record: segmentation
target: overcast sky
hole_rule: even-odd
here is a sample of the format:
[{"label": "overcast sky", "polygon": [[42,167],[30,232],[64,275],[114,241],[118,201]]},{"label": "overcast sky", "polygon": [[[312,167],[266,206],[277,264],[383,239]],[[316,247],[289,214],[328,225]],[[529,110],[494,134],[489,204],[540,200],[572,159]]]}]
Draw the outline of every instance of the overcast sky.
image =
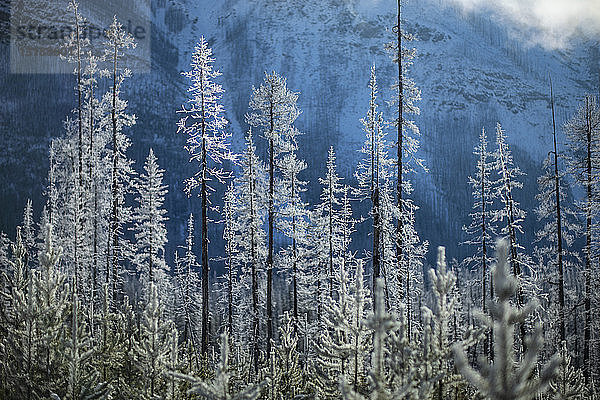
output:
[{"label": "overcast sky", "polygon": [[491,12],[509,23],[512,32],[516,35],[521,36],[523,40],[532,44],[538,44],[548,48],[562,48],[568,45],[571,39],[583,34],[588,38],[600,41],[600,0],[444,0],[450,3],[459,4],[466,12],[475,11]]}]

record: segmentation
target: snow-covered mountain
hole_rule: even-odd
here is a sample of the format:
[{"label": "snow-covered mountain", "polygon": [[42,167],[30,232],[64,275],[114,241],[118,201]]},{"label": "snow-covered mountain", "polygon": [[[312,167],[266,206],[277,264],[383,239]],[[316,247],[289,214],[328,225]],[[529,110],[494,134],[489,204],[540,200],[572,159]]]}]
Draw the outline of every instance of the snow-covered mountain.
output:
[{"label": "snow-covered mountain", "polygon": [[[395,0],[226,0],[222,1],[152,0],[152,73],[135,75],[123,91],[139,121],[130,132],[134,143],[131,156],[141,163],[152,145],[165,172],[170,191],[167,201],[171,250],[183,241],[184,222],[188,213],[199,209],[196,199],[185,199],[180,182],[193,171],[183,147],[184,138],[176,134],[176,111],[186,99],[186,83],[179,73],[187,68],[195,41],[203,34],[212,46],[226,92],[224,98],[236,148],[240,150],[247,127],[244,120],[252,85],[260,85],[265,71],[275,70],[288,78],[288,88],[300,92],[299,103],[302,113],[296,124],[305,134],[300,140],[300,155],[308,161],[309,201],[319,196],[316,177],[324,175],[328,146],[335,146],[342,174],[350,183],[363,138],[359,119],[367,113],[369,67],[376,64],[382,104],[390,98],[396,70],[383,45],[392,39],[391,27],[395,24]],[[503,123],[518,165],[527,173],[524,189],[516,195],[524,208],[532,211],[541,162],[550,149],[551,122],[548,75],[553,75],[559,123],[566,119],[586,92],[597,91],[599,56],[596,43],[582,41],[568,50],[552,51],[526,46],[491,16],[474,13],[466,15],[443,0],[409,0],[403,10],[407,31],[414,34],[418,56],[410,72],[422,92],[421,114],[415,118],[422,133],[422,155],[429,170],[412,177],[416,189],[413,196],[420,207],[416,223],[422,237],[433,245],[448,244],[448,257],[462,257],[466,249],[453,244],[462,240],[461,226],[467,223],[471,203],[467,177],[474,169],[472,150],[482,126],[492,135],[497,121]],[[46,151],[50,138],[60,135],[64,118],[75,103],[72,75],[10,75],[7,35],[3,33],[0,54],[1,119],[0,132],[4,152],[0,158],[0,202],[4,205],[0,215],[0,229],[12,233],[27,197],[32,197],[39,213],[47,166]],[[530,239],[536,218],[530,211],[527,235]],[[391,120],[394,110],[382,107]],[[6,18],[8,4],[0,2]],[[366,242],[366,227],[359,232]]]}]

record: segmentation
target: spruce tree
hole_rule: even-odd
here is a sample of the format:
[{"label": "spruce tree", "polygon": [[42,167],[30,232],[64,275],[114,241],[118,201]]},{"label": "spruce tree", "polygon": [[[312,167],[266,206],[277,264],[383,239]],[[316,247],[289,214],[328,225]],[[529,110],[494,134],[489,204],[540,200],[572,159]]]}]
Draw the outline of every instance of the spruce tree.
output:
[{"label": "spruce tree", "polygon": [[139,177],[136,183],[136,188],[138,195],[136,199],[137,205],[133,211],[133,215],[136,244],[135,264],[142,275],[142,280],[148,284],[155,284],[162,296],[167,295],[167,267],[164,257],[164,251],[167,240],[167,231],[164,223],[168,220],[164,207],[164,197],[167,193],[167,186],[163,184],[163,178],[164,170],[159,168],[156,156],[151,148],[144,166],[144,172]]}]

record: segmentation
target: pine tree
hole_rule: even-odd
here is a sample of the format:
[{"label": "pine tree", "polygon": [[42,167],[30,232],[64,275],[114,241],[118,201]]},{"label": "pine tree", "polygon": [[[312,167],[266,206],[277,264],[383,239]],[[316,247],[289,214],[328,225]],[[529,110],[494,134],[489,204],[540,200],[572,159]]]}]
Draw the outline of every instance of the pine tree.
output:
[{"label": "pine tree", "polygon": [[309,229],[307,205],[302,200],[301,194],[306,191],[306,182],[301,180],[299,176],[307,167],[306,162],[297,157],[298,144],[296,137],[299,133],[294,127],[288,134],[289,138],[289,152],[282,157],[278,166],[281,172],[282,178],[280,182],[280,195],[283,201],[280,208],[277,228],[291,239],[291,245],[283,249],[281,253],[281,265],[291,270],[292,302],[292,315],[294,331],[299,336],[299,312],[305,313],[305,309],[299,311],[299,291],[306,291],[304,285],[307,271],[306,258],[308,243],[308,233]]},{"label": "pine tree", "polygon": [[354,317],[353,303],[349,286],[349,280],[344,260],[340,264],[338,275],[330,277],[338,283],[337,297],[324,304],[323,328],[317,340],[316,350],[318,356],[315,363],[317,372],[316,376],[319,393],[321,398],[338,398],[337,383],[341,379],[347,382],[352,370],[353,352],[355,350],[353,321]]},{"label": "pine tree", "polygon": [[163,312],[164,308],[160,302],[157,287],[151,283],[149,297],[146,307],[143,314],[142,327],[139,340],[134,344],[135,352],[136,366],[139,370],[143,380],[144,398],[152,399],[158,396],[163,396],[167,392],[167,387],[164,375],[168,365],[171,346],[169,342],[171,338],[170,332],[176,329],[172,323],[166,319]]},{"label": "pine tree", "polygon": [[382,229],[381,218],[381,204],[380,196],[383,186],[388,183],[392,161],[387,154],[389,146],[385,138],[386,134],[383,129],[383,118],[382,113],[378,111],[377,98],[378,91],[376,78],[375,67],[372,65],[369,84],[370,94],[369,110],[366,117],[361,120],[366,137],[364,144],[360,151],[365,155],[357,167],[355,174],[359,184],[359,193],[362,198],[370,198],[371,203],[372,233],[373,244],[372,249],[373,286],[381,274],[381,233]]},{"label": "pine tree", "polygon": [[58,267],[60,260],[62,249],[53,247],[52,225],[46,225],[45,248],[38,256],[40,268],[33,276],[33,281],[35,296],[35,311],[38,317],[35,329],[38,335],[37,355],[36,364],[42,374],[37,383],[49,389],[57,390],[64,386],[64,377],[62,372],[64,347],[65,324],[67,323],[69,286],[66,282],[66,276]]},{"label": "pine tree", "polygon": [[67,392],[65,399],[76,400],[89,400],[104,399],[108,397],[109,387],[107,383],[99,381],[99,372],[92,366],[91,362],[96,350],[93,345],[91,338],[88,334],[86,324],[82,321],[81,304],[76,294],[74,293],[72,303],[70,341],[67,346],[67,357],[69,376]]},{"label": "pine tree", "polygon": [[234,284],[235,282],[234,269],[237,263],[235,259],[237,258],[236,239],[236,231],[238,230],[234,214],[235,202],[235,189],[232,183],[228,188],[224,196],[223,215],[225,224],[224,229],[223,238],[225,242],[225,257],[224,257],[226,273],[226,309],[227,319],[226,328],[230,335],[233,335],[233,316],[234,312],[233,299]]},{"label": "pine tree", "polygon": [[247,122],[252,126],[264,128],[263,135],[268,143],[269,160],[268,164],[269,178],[267,216],[268,214],[268,248],[266,265],[267,273],[267,297],[266,301],[267,337],[267,354],[270,354],[273,335],[273,321],[276,317],[273,312],[274,229],[276,208],[275,175],[276,161],[282,153],[288,151],[286,137],[292,129],[292,125],[300,113],[297,106],[298,94],[288,90],[286,80],[273,71],[271,74],[265,73],[264,83],[258,88],[253,87],[252,97],[249,106],[254,112],[246,116]]},{"label": "pine tree", "polygon": [[589,397],[589,392],[585,385],[582,371],[571,364],[571,356],[570,356],[565,342],[563,342],[561,346],[560,359],[560,364],[554,380],[550,384],[550,390],[553,400],[565,400],[569,399],[576,400],[581,400]]},{"label": "pine tree", "polygon": [[119,264],[126,254],[126,247],[123,237],[123,227],[130,219],[130,210],[125,205],[125,198],[130,189],[131,177],[133,173],[131,160],[127,158],[126,153],[131,143],[123,129],[134,125],[136,120],[135,116],[126,114],[127,101],[120,98],[121,90],[124,80],[131,76],[131,70],[120,65],[128,49],[135,48],[136,44],[132,36],[124,30],[122,24],[118,22],[115,15],[112,23],[106,32],[105,51],[106,60],[110,62],[109,78],[112,82],[109,91],[102,97],[102,106],[105,112],[101,121],[101,129],[111,132],[110,149],[110,158],[112,162],[110,192],[111,209],[110,214],[110,236],[109,240],[110,252],[110,271],[107,271],[113,303],[117,300],[120,290],[120,276]]},{"label": "pine tree", "polygon": [[[413,36],[404,31],[402,16],[402,0],[397,0],[397,19],[392,31],[396,34],[395,41],[386,45],[394,63],[397,63],[397,80],[392,87],[396,94],[390,103],[398,105],[397,117],[393,122],[397,129],[396,154],[396,213],[397,224],[395,235],[397,272],[399,276],[397,280],[398,290],[402,285],[402,277],[405,277],[405,295],[407,299],[408,312],[410,316],[410,302],[407,296],[410,296],[411,270],[415,258],[420,256],[413,251],[420,249],[414,247],[416,232],[412,223],[412,217],[415,207],[411,200],[403,196],[405,192],[408,196],[412,191],[412,186],[409,179],[404,176],[411,172],[415,172],[416,168],[425,169],[423,161],[416,156],[419,146],[419,129],[413,121],[405,117],[405,115],[420,115],[420,109],[415,103],[421,99],[421,93],[415,83],[408,75],[408,71],[416,55],[416,49],[404,47],[403,41],[413,41]],[[398,297],[404,297],[399,289]],[[409,224],[407,229],[404,224]]]},{"label": "pine tree", "polygon": [[222,183],[230,177],[230,173],[221,168],[226,161],[235,161],[235,157],[230,149],[229,139],[231,134],[224,131],[227,121],[223,116],[224,108],[220,102],[223,91],[222,86],[212,81],[221,75],[219,71],[213,69],[214,58],[205,38],[201,37],[192,54],[191,69],[183,73],[192,83],[188,90],[191,96],[188,101],[189,107],[183,106],[178,112],[184,115],[178,122],[178,133],[183,133],[187,136],[185,148],[190,153],[190,160],[199,163],[199,169],[197,173],[185,181],[185,190],[189,197],[192,191],[199,186],[201,201],[202,293],[202,330],[201,347],[202,353],[206,354],[208,350],[209,308],[209,302],[208,211],[209,193],[215,189],[208,183],[214,179]]},{"label": "pine tree", "polygon": [[6,278],[8,282],[7,288],[11,291],[5,294],[8,298],[6,310],[2,320],[5,330],[2,336],[2,365],[2,397],[9,399],[25,399],[29,400],[33,398],[35,387],[35,332],[36,322],[39,316],[35,303],[36,292],[31,275],[27,275],[25,267],[25,256],[26,252],[21,233],[21,228],[17,228],[15,243],[11,245],[12,251],[12,256],[9,262],[9,270]]},{"label": "pine tree", "polygon": [[197,396],[202,399],[211,400],[252,400],[256,399],[260,396],[264,386],[269,382],[267,380],[255,385],[250,385],[240,392],[235,394],[231,394],[230,381],[229,350],[228,335],[225,333],[221,335],[221,357],[215,375],[214,379],[210,384],[201,379],[186,375],[178,374],[173,374],[178,378],[186,380],[191,383],[191,387],[188,391],[188,394],[192,394]]},{"label": "pine tree", "polygon": [[586,241],[584,249],[585,266],[584,271],[585,286],[584,301],[585,324],[584,328],[583,369],[587,385],[590,381],[591,371],[590,350],[592,315],[591,317],[592,269],[592,261],[595,256],[593,247],[595,223],[597,212],[596,198],[598,190],[596,179],[600,157],[600,142],[598,141],[600,129],[600,108],[593,96],[586,96],[585,104],[579,107],[576,113],[564,126],[567,138],[569,154],[568,166],[577,183],[584,188],[586,193],[585,198],[579,205],[582,217],[586,220],[584,235]]},{"label": "pine tree", "polygon": [[[559,170],[559,161],[564,158],[558,150],[554,111],[554,99],[551,86],[551,98],[553,129],[553,149],[543,163],[544,174],[538,178],[539,192],[536,196],[539,204],[535,211],[539,220],[544,222],[542,228],[536,232],[536,239],[542,243],[538,251],[547,256],[543,260],[553,266],[548,279],[557,283],[557,293],[555,297],[558,303],[558,314],[555,318],[559,321],[550,321],[558,325],[555,345],[566,340],[565,311],[566,294],[565,289],[565,270],[569,263],[569,258],[574,257],[570,249],[579,229],[576,216],[567,203],[567,195],[569,188],[566,182],[566,171]],[[554,307],[546,307],[549,311]]]},{"label": "pine tree", "polygon": [[[490,273],[488,279],[488,272],[493,260],[488,252],[492,242],[492,238],[495,234],[495,227],[492,221],[494,214],[494,200],[496,195],[493,181],[491,179],[491,174],[493,170],[493,164],[489,159],[493,156],[488,150],[488,144],[486,132],[482,129],[478,143],[475,147],[473,154],[477,157],[476,172],[474,177],[469,176],[469,183],[472,189],[473,203],[471,215],[471,224],[467,227],[463,226],[463,230],[469,237],[463,244],[476,247],[475,253],[464,260],[465,265],[481,271],[481,309],[486,313],[488,289],[487,282],[489,281],[490,298],[494,297]],[[484,352],[487,356],[491,345],[489,335],[484,343]]]},{"label": "pine tree", "polygon": [[198,321],[201,316],[198,307],[202,300],[198,298],[196,288],[200,286],[198,277],[195,270],[198,266],[195,255],[193,251],[194,244],[193,240],[194,236],[194,222],[193,215],[190,214],[187,224],[187,233],[185,246],[180,247],[185,251],[182,257],[175,251],[174,270],[176,286],[178,294],[176,298],[175,309],[176,314],[183,318],[183,324],[177,324],[178,329],[182,332],[184,346],[188,364],[188,368],[192,370],[192,363],[199,370],[199,358],[198,354],[199,344],[197,339],[198,325]]},{"label": "pine tree", "polygon": [[25,261],[26,266],[29,267],[30,266],[30,262],[33,258],[33,254],[35,247],[35,231],[33,215],[33,210],[32,203],[30,199],[28,199],[24,210],[22,226],[22,230],[21,232],[24,246],[26,250]]},{"label": "pine tree", "polygon": [[297,335],[294,331],[292,319],[286,311],[283,317],[282,325],[280,328],[280,344],[274,349],[275,355],[274,360],[272,360],[275,373],[272,377],[273,398],[284,399],[293,399],[300,395],[304,394],[305,388],[304,375],[299,363],[299,354],[297,350]]},{"label": "pine tree", "polygon": [[263,226],[265,221],[265,212],[268,188],[266,172],[263,164],[256,155],[256,151],[251,130],[249,130],[246,139],[246,150],[241,156],[242,173],[235,181],[237,203],[236,218],[239,231],[236,237],[239,261],[242,267],[240,279],[244,285],[248,286],[250,291],[250,300],[243,302],[240,306],[240,315],[247,315],[250,320],[246,325],[250,335],[250,344],[254,373],[258,372],[259,363],[260,335],[259,324],[262,310],[260,294],[262,293],[262,276],[267,255],[267,250]]},{"label": "pine tree", "polygon": [[318,216],[316,229],[324,233],[324,240],[317,240],[316,245],[321,258],[327,266],[328,293],[330,298],[333,298],[333,285],[335,266],[337,260],[341,260],[343,256],[341,249],[342,244],[340,238],[341,230],[339,209],[341,205],[341,201],[340,196],[343,191],[343,187],[341,183],[342,178],[337,174],[336,155],[332,145],[328,150],[327,169],[326,174],[324,178],[319,178],[319,182],[322,186],[320,198],[320,202],[316,207],[316,212]]},{"label": "pine tree", "polygon": [[138,196],[136,200],[138,204],[133,213],[136,244],[137,250],[135,260],[138,270],[149,284],[155,284],[162,295],[166,294],[166,273],[167,267],[164,257],[164,249],[167,242],[167,232],[165,226],[167,220],[166,211],[163,207],[164,203],[164,197],[167,193],[167,186],[162,184],[164,170],[159,168],[154,152],[150,149],[144,168],[145,173],[141,174],[136,185]]},{"label": "pine tree", "polygon": [[[379,277],[375,285],[375,289],[378,293],[373,296],[373,300],[375,303],[373,314],[368,320],[367,325],[373,332],[373,350],[371,356],[371,369],[369,375],[369,379],[371,388],[370,399],[384,400],[393,398],[389,385],[388,376],[385,363],[386,345],[389,332],[394,329],[395,322],[392,316],[385,309],[384,285],[383,278]],[[342,397],[346,400],[360,400],[365,398],[342,381],[341,384]]]},{"label": "pine tree", "polygon": [[[514,189],[520,189],[524,185],[517,179],[524,174],[514,163],[511,151],[506,140],[506,133],[498,122],[496,129],[496,143],[497,147],[494,153],[495,169],[499,177],[496,187],[496,196],[501,199],[502,207],[494,212],[492,222],[504,222],[504,226],[500,228],[500,233],[509,239],[509,262],[513,275],[521,279],[521,284],[517,290],[516,297],[519,306],[524,305],[524,289],[533,292],[530,288],[523,285],[532,283],[522,279],[522,272],[532,268],[531,262],[524,253],[524,247],[518,242],[517,233],[523,234],[522,224],[525,218],[526,214],[514,197]],[[520,327],[520,346],[525,350],[525,330],[526,321]]]},{"label": "pine tree", "polygon": [[507,271],[510,264],[509,245],[505,239],[496,243],[496,264],[493,268],[494,287],[496,298],[489,305],[490,316],[483,318],[483,323],[493,330],[494,340],[494,361],[491,365],[481,364],[479,371],[472,368],[469,364],[463,346],[459,344],[454,345],[454,357],[457,369],[467,381],[477,388],[481,395],[489,399],[516,400],[532,399],[546,391],[550,382],[554,376],[559,363],[559,357],[552,358],[540,371],[538,377],[531,377],[537,367],[537,361],[538,353],[542,346],[542,328],[538,325],[531,336],[526,339],[527,349],[523,352],[520,364],[515,363],[514,346],[514,329],[517,324],[523,324],[537,306],[537,301],[531,300],[521,308],[517,308],[511,304],[511,300],[516,295],[518,288],[518,280]]}]

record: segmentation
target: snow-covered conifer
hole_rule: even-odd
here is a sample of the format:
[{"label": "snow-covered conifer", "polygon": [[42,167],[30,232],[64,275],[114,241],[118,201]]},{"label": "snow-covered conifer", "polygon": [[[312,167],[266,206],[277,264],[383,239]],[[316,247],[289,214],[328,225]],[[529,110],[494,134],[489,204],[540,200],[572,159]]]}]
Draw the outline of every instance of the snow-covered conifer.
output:
[{"label": "snow-covered conifer", "polygon": [[81,305],[77,295],[74,293],[72,302],[71,323],[70,338],[68,342],[66,355],[68,366],[68,385],[66,399],[75,400],[89,400],[104,399],[108,397],[109,389],[108,383],[99,381],[100,374],[94,367],[91,362],[95,354],[95,349],[85,323],[82,319]]},{"label": "snow-covered conifer", "polygon": [[567,349],[566,343],[562,342],[560,354],[561,361],[554,380],[550,382],[550,390],[553,400],[565,400],[569,399],[574,400],[582,400],[588,398],[589,392],[584,382],[584,378],[581,370],[577,368],[571,363],[572,359]]},{"label": "snow-covered conifer", "polygon": [[227,121],[224,116],[224,106],[220,103],[223,91],[222,86],[213,80],[222,74],[212,66],[215,60],[205,38],[201,37],[192,54],[191,69],[182,74],[191,81],[191,85],[188,89],[190,96],[188,106],[184,106],[177,112],[183,114],[178,123],[178,133],[186,134],[186,142],[185,149],[190,153],[190,162],[195,162],[199,164],[198,172],[191,177],[185,180],[185,190],[189,197],[193,190],[200,186],[201,208],[202,306],[202,327],[201,350],[204,355],[208,350],[209,287],[208,226],[208,217],[209,193],[215,190],[210,183],[213,179],[223,183],[231,174],[223,168],[223,164],[236,159],[230,148],[230,138],[231,134],[225,131]]},{"label": "snow-covered conifer", "polygon": [[304,374],[299,362],[299,356],[297,342],[298,338],[293,327],[293,320],[287,311],[283,317],[282,325],[280,328],[280,344],[274,348],[275,356],[273,361],[274,375],[271,377],[272,381],[273,394],[276,398],[287,399],[292,399],[300,395],[304,394],[305,388]]},{"label": "snow-covered conifer", "polygon": [[583,360],[583,369],[587,384],[591,375],[590,359],[592,320],[591,302],[592,292],[592,266],[595,255],[595,233],[597,223],[598,207],[597,203],[598,183],[596,178],[600,161],[600,108],[594,96],[586,96],[585,103],[580,106],[575,114],[564,126],[567,138],[567,144],[569,152],[568,167],[575,180],[585,191],[585,197],[578,205],[581,217],[586,220],[584,229],[585,245],[583,250],[585,287],[584,300],[584,314],[585,318],[584,327]]},{"label": "snow-covered conifer", "polygon": [[532,335],[526,338],[526,350],[522,355],[520,363],[516,362],[514,352],[514,332],[516,324],[523,324],[537,306],[536,301],[532,300],[521,308],[516,308],[511,302],[518,289],[518,280],[508,272],[510,262],[509,243],[505,239],[496,243],[496,264],[493,268],[494,288],[496,298],[489,305],[490,317],[482,316],[482,320],[485,325],[493,329],[494,341],[494,360],[492,364],[481,364],[479,371],[470,366],[462,344],[454,344],[454,357],[457,369],[463,376],[468,381],[486,398],[508,400],[521,400],[530,399],[546,391],[550,382],[553,378],[560,361],[557,357],[552,358],[539,372],[538,376],[532,376],[538,365],[537,361],[538,353],[542,346],[542,337],[541,326],[537,326]]},{"label": "snow-covered conifer", "polygon": [[286,79],[274,72],[265,74],[264,83],[257,88],[253,87],[249,106],[254,111],[246,116],[247,121],[250,125],[263,128],[263,136],[268,143],[268,150],[269,156],[268,167],[269,181],[267,202],[268,232],[268,241],[266,265],[267,279],[266,313],[267,325],[267,354],[270,353],[273,334],[273,321],[276,317],[273,312],[273,282],[274,252],[274,235],[276,204],[275,174],[276,162],[280,155],[288,150],[287,136],[293,129],[292,125],[300,113],[297,106],[298,94],[287,89]]},{"label": "snow-covered conifer", "polygon": [[120,265],[127,252],[127,246],[123,237],[124,224],[130,221],[131,215],[130,209],[126,205],[126,197],[131,189],[131,179],[133,175],[132,162],[126,154],[131,142],[123,129],[135,125],[136,117],[126,113],[127,101],[121,98],[121,91],[124,80],[131,76],[131,70],[123,66],[128,49],[135,48],[136,44],[132,35],[126,31],[115,16],[106,33],[106,39],[104,43],[105,57],[110,64],[108,75],[111,82],[110,88],[102,98],[102,107],[104,111],[99,128],[110,133],[110,160],[112,167],[110,174],[110,237],[109,241],[110,249],[110,271],[108,271],[113,301],[117,299],[121,290],[120,278]]},{"label": "snow-covered conifer", "polygon": [[[194,244],[194,218],[190,213],[186,227],[187,232],[185,245],[180,247],[184,252],[183,256],[179,256],[178,252],[175,252],[174,268],[175,282],[177,293],[175,304],[175,312],[176,326],[181,332],[182,341],[189,369],[192,369],[193,362],[198,369],[199,365],[198,353],[199,347],[198,335],[199,329],[201,299],[198,298],[199,277],[196,271],[198,267],[196,257],[193,250]],[[178,323],[177,319],[183,319],[182,323]]]},{"label": "snow-covered conifer", "polygon": [[509,239],[509,261],[512,271],[515,276],[520,276],[522,271],[526,265],[523,252],[524,247],[518,242],[517,233],[523,233],[522,225],[526,214],[514,197],[515,195],[514,190],[522,188],[523,184],[519,181],[519,177],[524,174],[519,167],[514,164],[512,153],[506,138],[506,134],[499,123],[496,125],[496,149],[493,154],[494,158],[494,167],[498,177],[498,182],[496,186],[496,196],[501,199],[503,207],[495,211],[493,217],[492,222],[499,222],[503,224],[499,232]]},{"label": "snow-covered conifer", "polygon": [[213,381],[209,383],[202,379],[180,374],[173,374],[178,378],[186,380],[191,383],[191,387],[187,393],[197,396],[201,399],[212,400],[255,400],[260,396],[264,386],[269,382],[267,380],[260,383],[248,385],[243,391],[236,393],[231,393],[230,381],[231,377],[231,371],[229,359],[229,345],[227,332],[221,335],[221,347],[220,360]]},{"label": "snow-covered conifer", "polygon": [[389,183],[393,161],[389,156],[388,152],[390,145],[386,140],[382,113],[378,111],[377,97],[378,91],[375,67],[372,65],[369,83],[370,94],[369,109],[365,118],[361,119],[366,138],[360,152],[364,154],[364,158],[359,162],[355,175],[358,181],[360,197],[369,198],[371,202],[370,215],[372,219],[372,237],[373,243],[372,252],[373,286],[381,273],[381,202],[380,198],[382,187]]},{"label": "snow-covered conifer", "polygon": [[247,287],[250,293],[240,305],[240,314],[248,319],[245,324],[250,335],[250,340],[248,344],[251,349],[252,361],[254,372],[258,372],[260,341],[260,332],[259,325],[263,309],[264,300],[262,296],[266,258],[267,254],[266,236],[263,227],[265,220],[268,185],[265,167],[256,154],[256,148],[253,141],[252,131],[250,129],[246,137],[246,149],[241,156],[242,171],[240,176],[236,178],[235,183],[237,203],[236,218],[239,231],[236,237],[238,250],[238,257],[241,268],[240,283]]},{"label": "snow-covered conifer", "polygon": [[323,328],[317,340],[316,348],[317,356],[315,363],[317,386],[321,398],[333,398],[340,397],[337,393],[337,383],[342,379],[347,382],[352,374],[353,368],[352,364],[355,347],[353,300],[350,291],[349,280],[344,261],[341,261],[338,274],[332,277],[339,285],[336,291],[337,295],[335,299],[331,298],[323,306],[324,311]]},{"label": "snow-covered conifer", "polygon": [[164,308],[160,301],[157,287],[151,283],[148,299],[143,315],[139,341],[134,344],[135,352],[136,367],[141,372],[140,376],[143,381],[144,398],[152,399],[158,396],[164,396],[167,391],[166,379],[164,375],[168,365],[171,346],[169,342],[171,338],[171,331],[176,329],[170,321],[165,317],[163,312]]},{"label": "snow-covered conifer", "polygon": [[133,211],[136,249],[135,260],[138,270],[142,275],[142,280],[156,285],[161,296],[168,293],[166,274],[167,267],[164,257],[164,251],[167,240],[167,232],[165,226],[167,211],[163,208],[164,202],[164,197],[167,193],[167,186],[163,184],[163,170],[159,168],[156,156],[151,148],[144,166],[144,172],[139,177],[136,184],[136,188],[138,195],[136,199],[137,205]]},{"label": "snow-covered conifer", "polygon": [[[491,222],[494,213],[493,207],[495,195],[494,188],[494,183],[490,177],[493,170],[493,164],[491,160],[492,153],[488,149],[488,142],[486,132],[483,128],[473,153],[477,159],[475,176],[469,176],[469,184],[472,188],[473,206],[470,214],[471,222],[469,226],[463,226],[463,230],[469,237],[463,244],[475,247],[475,252],[464,260],[465,265],[480,271],[481,281],[481,308],[485,312],[487,307],[488,283],[488,272],[493,260],[489,252],[495,232],[495,227]],[[486,354],[489,349],[485,349]]]}]

